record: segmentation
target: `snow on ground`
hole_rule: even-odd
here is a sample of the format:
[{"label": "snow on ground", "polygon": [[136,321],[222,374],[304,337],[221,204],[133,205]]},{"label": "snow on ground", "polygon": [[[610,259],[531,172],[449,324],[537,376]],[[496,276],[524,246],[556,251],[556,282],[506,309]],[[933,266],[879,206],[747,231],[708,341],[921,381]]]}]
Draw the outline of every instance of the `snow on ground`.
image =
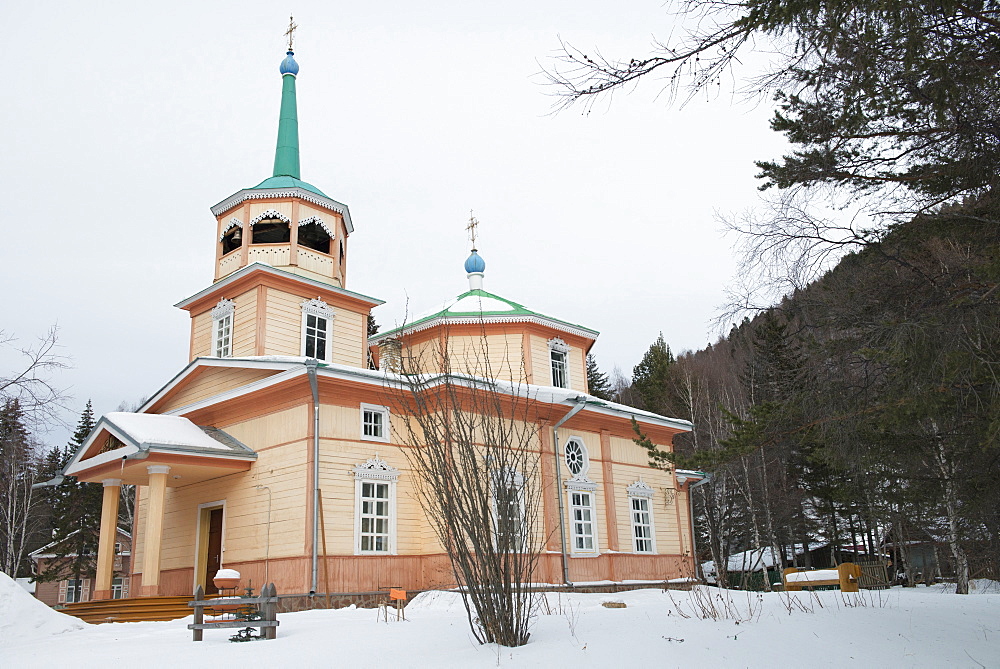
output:
[{"label": "snow on ground", "polygon": [[[852,595],[834,591],[815,593],[750,593],[701,588],[694,593],[641,590],[612,594],[549,594],[528,645],[515,649],[478,645],[469,632],[462,603],[455,593],[422,593],[406,608],[407,622],[377,622],[375,609],[320,610],[281,615],[277,640],[235,644],[227,641],[233,630],[206,630],[204,642],[194,643],[186,626],[190,621],[81,625],[71,632],[22,620],[31,603],[20,599],[0,612],[11,623],[0,636],[0,665],[14,667],[108,667],[111,663],[148,667],[288,666],[513,667],[613,667],[627,665],[666,667],[712,666],[717,667],[837,666],[853,662],[865,667],[1000,667],[1000,593],[961,597],[932,588],[901,589]],[[696,612],[716,611],[719,619],[700,619]],[[624,602],[628,608],[605,608],[602,602]]]},{"label": "snow on ground", "polygon": [[6,664],[3,660],[5,655],[4,646],[24,640],[28,642],[40,640],[44,642],[60,638],[71,632],[81,630],[89,625],[76,618],[55,611],[35,598],[6,574],[0,571],[0,667]]}]

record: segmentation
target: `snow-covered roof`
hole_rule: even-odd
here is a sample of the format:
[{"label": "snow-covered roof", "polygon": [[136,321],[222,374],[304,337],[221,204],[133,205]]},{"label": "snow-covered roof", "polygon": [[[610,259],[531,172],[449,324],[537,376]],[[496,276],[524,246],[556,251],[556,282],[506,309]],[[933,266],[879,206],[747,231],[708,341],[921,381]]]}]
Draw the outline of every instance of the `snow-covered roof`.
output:
[{"label": "snow-covered roof", "polygon": [[[476,384],[489,383],[501,393],[527,397],[540,402],[569,405],[584,402],[588,411],[620,417],[635,417],[637,421],[687,431],[694,427],[690,421],[665,416],[626,405],[598,398],[579,391],[559,387],[514,383],[501,380],[491,381],[470,375],[450,374],[401,375],[384,370],[371,370],[343,364],[319,362],[317,368],[318,375],[351,380],[386,388],[403,388],[417,380],[431,384],[447,381],[462,384]],[[196,409],[250,393],[306,374],[305,362],[307,358],[292,356],[248,356],[236,358],[198,357],[159,390],[139,409],[148,410],[199,367],[212,366],[275,370],[279,373],[199,401],[170,410],[167,415],[183,415]]]},{"label": "snow-covered roof", "polygon": [[[100,418],[85,442],[77,451],[65,468],[64,475],[75,475],[81,471],[144,452],[148,455],[151,451],[230,458],[255,459],[257,454],[251,449],[223,431],[211,426],[198,426],[182,416],[123,412],[110,412]],[[84,460],[85,454],[90,453],[96,439],[105,430],[122,442],[120,447],[91,455]]]},{"label": "snow-covered roof", "polygon": [[230,446],[219,441],[205,433],[203,429],[197,426],[188,419],[176,416],[151,414],[141,414],[125,412],[112,412],[104,415],[105,419],[129,435],[140,445],[176,446],[217,450],[229,450]]}]

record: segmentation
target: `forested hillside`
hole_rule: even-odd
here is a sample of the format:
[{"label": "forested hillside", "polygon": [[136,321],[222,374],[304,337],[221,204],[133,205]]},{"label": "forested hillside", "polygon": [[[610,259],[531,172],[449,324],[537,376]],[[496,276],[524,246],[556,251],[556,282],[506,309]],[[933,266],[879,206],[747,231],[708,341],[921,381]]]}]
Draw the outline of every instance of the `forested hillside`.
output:
[{"label": "forested hillside", "polygon": [[[710,484],[700,487],[696,500],[702,557],[724,565],[727,556],[750,548],[773,546],[779,555],[801,551],[796,561],[809,561],[805,545],[827,544],[829,548],[865,546],[869,555],[883,550],[905,565],[908,545],[937,545],[943,572],[954,571],[961,592],[969,574],[996,576],[1000,526],[1000,383],[1000,235],[996,200],[987,198],[926,215],[889,230],[882,240],[844,258],[832,271],[752,320],[746,320],[713,346],[673,359],[661,340],[653,344],[625,392],[642,407],[692,420],[696,429],[681,442],[677,454],[661,464],[702,468],[715,474]],[[654,374],[648,362],[661,360]]]}]

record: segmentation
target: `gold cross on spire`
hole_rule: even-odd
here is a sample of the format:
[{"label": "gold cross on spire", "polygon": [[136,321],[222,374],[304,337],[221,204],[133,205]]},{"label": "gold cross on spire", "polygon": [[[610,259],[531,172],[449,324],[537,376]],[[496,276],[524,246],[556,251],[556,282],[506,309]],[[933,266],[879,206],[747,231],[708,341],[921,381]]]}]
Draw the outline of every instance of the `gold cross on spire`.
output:
[{"label": "gold cross on spire", "polygon": [[470,216],[468,225],[466,226],[466,230],[469,231],[471,243],[472,243],[472,250],[476,251],[476,235],[477,229],[479,222],[473,215],[472,210],[470,210]]},{"label": "gold cross on spire", "polygon": [[290,16],[289,29],[284,33],[288,40],[288,49],[290,52],[293,48],[293,44],[294,32],[298,27],[294,22],[293,16]]}]

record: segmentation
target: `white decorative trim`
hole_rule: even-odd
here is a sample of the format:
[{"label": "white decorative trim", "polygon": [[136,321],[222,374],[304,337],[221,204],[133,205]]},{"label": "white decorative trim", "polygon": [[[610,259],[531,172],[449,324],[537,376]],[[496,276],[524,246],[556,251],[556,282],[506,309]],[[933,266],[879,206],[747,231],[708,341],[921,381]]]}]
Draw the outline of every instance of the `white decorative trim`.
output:
[{"label": "white decorative trim", "polygon": [[438,326],[443,326],[471,324],[527,323],[545,326],[573,335],[592,340],[596,339],[600,332],[574,326],[541,316],[511,316],[495,315],[484,317],[441,318],[434,318],[412,326],[406,326],[374,336],[370,341],[376,343],[386,336],[397,336],[415,333]]},{"label": "white decorative trim", "polygon": [[169,474],[170,470],[171,469],[169,465],[147,465],[147,471],[149,475],[158,474]]},{"label": "white decorative trim", "polygon": [[253,200],[292,197],[298,198],[310,203],[324,207],[342,215],[349,233],[353,233],[354,229],[347,206],[324,196],[320,196],[305,189],[297,187],[290,188],[264,189],[245,189],[234,194],[211,208],[213,215],[218,216],[228,211],[247,200]]},{"label": "white decorative trim", "polygon": [[314,299],[304,301],[300,304],[303,313],[314,315],[325,318],[333,319],[335,314],[333,309],[324,301],[318,297]]},{"label": "white decorative trim", "polygon": [[[397,515],[396,492],[399,470],[392,467],[377,455],[365,462],[353,468],[355,479],[354,545],[354,555],[371,554],[383,554],[392,555],[397,554]],[[389,526],[388,531],[389,550],[375,551],[362,551],[361,546],[362,489],[365,482],[385,483],[388,487]]]},{"label": "white decorative trim", "polygon": [[[569,488],[566,492],[568,502],[567,506],[570,516],[570,554],[576,557],[592,557],[600,555],[600,548],[595,495],[592,489],[575,489]],[[591,530],[590,535],[592,539],[593,547],[589,549],[576,547],[576,522],[573,516],[573,493],[586,493],[590,499],[588,507],[590,512],[590,524]]]},{"label": "white decorative trim", "polygon": [[640,479],[627,487],[627,492],[630,497],[637,497],[652,498],[655,492],[653,488]]},{"label": "white decorative trim", "polygon": [[102,479],[102,483],[103,487],[120,487],[122,483],[122,479],[110,478],[108,479]]},{"label": "white decorative trim", "polygon": [[354,467],[353,472],[356,479],[372,480],[396,482],[400,473],[398,469],[394,468],[376,454],[373,458],[369,458],[366,462]]},{"label": "white decorative trim", "polygon": [[211,313],[212,319],[216,321],[221,319],[228,315],[232,315],[235,310],[235,302],[230,299],[222,298]]},{"label": "white decorative trim", "polygon": [[222,230],[219,238],[219,242],[223,240],[227,232],[234,227],[242,228],[244,224],[240,220],[234,217],[228,222]]},{"label": "white decorative trim", "polygon": [[552,350],[563,353],[568,353],[570,349],[569,345],[565,341],[560,338],[556,337],[551,339],[547,342],[549,350],[552,351]]},{"label": "white decorative trim", "polygon": [[570,491],[594,491],[598,489],[598,484],[583,474],[577,475],[565,481],[565,488]]},{"label": "white decorative trim", "polygon": [[250,225],[251,227],[260,222],[267,219],[278,219],[290,225],[291,224],[291,220],[283,214],[273,209],[268,209],[250,221]]},{"label": "white decorative trim", "polygon": [[319,216],[313,216],[308,218],[300,220],[298,224],[299,227],[314,223],[320,226],[329,236],[331,240],[335,238],[335,234]]}]

